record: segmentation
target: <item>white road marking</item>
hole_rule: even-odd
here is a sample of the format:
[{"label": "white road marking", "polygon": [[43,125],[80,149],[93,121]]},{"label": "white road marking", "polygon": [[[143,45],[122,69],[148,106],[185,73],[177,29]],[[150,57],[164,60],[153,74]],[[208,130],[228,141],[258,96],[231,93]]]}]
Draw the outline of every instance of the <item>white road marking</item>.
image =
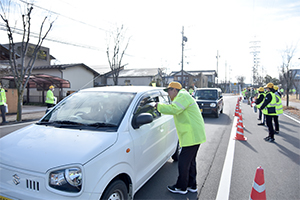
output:
[{"label": "white road marking", "polygon": [[234,157],[235,143],[236,140],[234,138],[236,135],[236,129],[237,121],[238,117],[234,117],[233,125],[232,126],[231,133],[225,159],[224,165],[223,167],[220,181],[218,191],[216,198],[216,200],[222,200],[229,199],[230,190],[231,178],[233,162]]}]

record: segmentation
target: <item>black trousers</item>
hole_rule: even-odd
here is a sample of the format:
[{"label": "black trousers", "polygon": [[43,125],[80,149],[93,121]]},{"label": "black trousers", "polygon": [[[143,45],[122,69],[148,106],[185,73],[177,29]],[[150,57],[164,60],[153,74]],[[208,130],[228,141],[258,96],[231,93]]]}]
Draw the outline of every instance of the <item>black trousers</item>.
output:
[{"label": "black trousers", "polygon": [[2,118],[2,122],[5,122],[6,120],[6,107],[4,105],[0,105],[1,114]]},{"label": "black trousers", "polygon": [[279,127],[278,116],[275,116],[273,117],[275,126],[275,131],[279,131]]},{"label": "black trousers", "polygon": [[53,106],[56,104],[51,104],[47,103],[47,108],[55,107]]},{"label": "black trousers", "polygon": [[179,175],[175,186],[176,188],[180,188],[185,191],[187,187],[196,187],[196,174],[197,176],[196,167],[196,156],[200,145],[201,144],[187,147],[183,147],[179,156],[178,169]]},{"label": "black trousers", "polygon": [[278,116],[266,115],[265,114],[266,118],[266,122],[268,129],[269,133],[269,137],[274,138],[274,130],[273,123],[272,120],[273,122],[273,118],[275,122],[275,117],[277,117],[277,123],[278,121]]},{"label": "black trousers", "polygon": [[262,113],[261,109],[258,109],[259,113],[259,117],[258,117],[261,121],[262,117]]}]

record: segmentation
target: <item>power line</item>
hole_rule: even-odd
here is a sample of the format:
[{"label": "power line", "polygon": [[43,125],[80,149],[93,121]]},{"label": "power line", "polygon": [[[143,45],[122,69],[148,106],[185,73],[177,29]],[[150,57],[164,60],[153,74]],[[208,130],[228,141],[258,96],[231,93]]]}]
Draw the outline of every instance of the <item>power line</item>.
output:
[{"label": "power line", "polygon": [[[97,47],[85,45],[73,43],[61,41],[57,39],[46,37],[45,40],[48,41],[54,42],[67,45],[78,47],[94,50],[98,51],[102,51],[104,52],[105,50],[97,48]],[[23,35],[23,30],[22,30],[18,28],[14,28],[14,33],[18,34],[19,35]],[[0,22],[0,30],[7,31],[5,24],[1,24]],[[36,32],[31,32],[32,35],[31,36],[35,38],[39,38],[39,34],[35,33]]]},{"label": "power line", "polygon": [[[56,15],[59,16],[61,16],[68,19],[82,24],[105,32],[110,32],[104,29],[87,23],[82,21],[77,20],[72,18],[50,10],[34,4],[33,3],[29,3],[23,0],[18,0],[22,3],[33,6],[40,9]],[[94,46],[79,44],[62,41],[58,39],[46,37],[45,40],[48,41],[54,42],[67,45],[83,48],[88,49],[99,51],[106,52],[106,50],[101,49]],[[23,35],[23,30],[15,27],[14,30],[16,34]],[[5,24],[0,23],[0,30],[7,31],[6,26]],[[34,32],[30,32],[33,34],[32,37],[37,38],[39,38],[39,34],[38,34]],[[131,57],[136,57],[125,53],[124,55]]]},{"label": "power line", "polygon": [[19,0],[19,1],[28,5],[28,4],[40,9],[46,11],[50,13],[52,13],[56,15],[61,16],[76,22],[80,23],[84,25],[90,26],[90,27],[98,29],[105,32],[110,32],[102,28],[92,25],[82,21],[78,20],[72,18],[61,14],[57,12],[52,11],[48,9],[42,7],[35,4],[26,2],[22,0]]}]

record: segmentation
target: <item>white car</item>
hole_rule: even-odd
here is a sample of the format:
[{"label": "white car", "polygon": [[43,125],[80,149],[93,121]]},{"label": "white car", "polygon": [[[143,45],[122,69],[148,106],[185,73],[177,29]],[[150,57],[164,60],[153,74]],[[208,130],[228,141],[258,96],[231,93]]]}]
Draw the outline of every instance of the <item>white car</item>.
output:
[{"label": "white car", "polygon": [[0,139],[0,199],[92,199],[133,199],[135,193],[172,157],[176,162],[180,150],[175,126],[172,115],[163,115],[153,108],[154,102],[170,103],[170,100],[163,88],[142,86],[111,86],[86,89],[72,94],[49,111],[39,122],[14,132]]}]

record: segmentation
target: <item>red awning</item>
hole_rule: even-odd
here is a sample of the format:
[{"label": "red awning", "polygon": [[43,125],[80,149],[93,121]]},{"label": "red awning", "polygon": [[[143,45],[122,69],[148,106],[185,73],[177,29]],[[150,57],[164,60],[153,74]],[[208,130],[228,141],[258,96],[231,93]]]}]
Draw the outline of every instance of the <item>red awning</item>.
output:
[{"label": "red awning", "polygon": [[[37,90],[48,90],[50,85],[52,85],[56,88],[70,88],[70,82],[67,80],[54,76],[43,74],[34,74],[30,75],[27,87],[29,86],[29,88],[37,88]],[[13,82],[14,78],[15,77],[11,76],[5,76],[1,79],[12,80]],[[28,76],[25,77],[25,78],[26,79]]]}]

